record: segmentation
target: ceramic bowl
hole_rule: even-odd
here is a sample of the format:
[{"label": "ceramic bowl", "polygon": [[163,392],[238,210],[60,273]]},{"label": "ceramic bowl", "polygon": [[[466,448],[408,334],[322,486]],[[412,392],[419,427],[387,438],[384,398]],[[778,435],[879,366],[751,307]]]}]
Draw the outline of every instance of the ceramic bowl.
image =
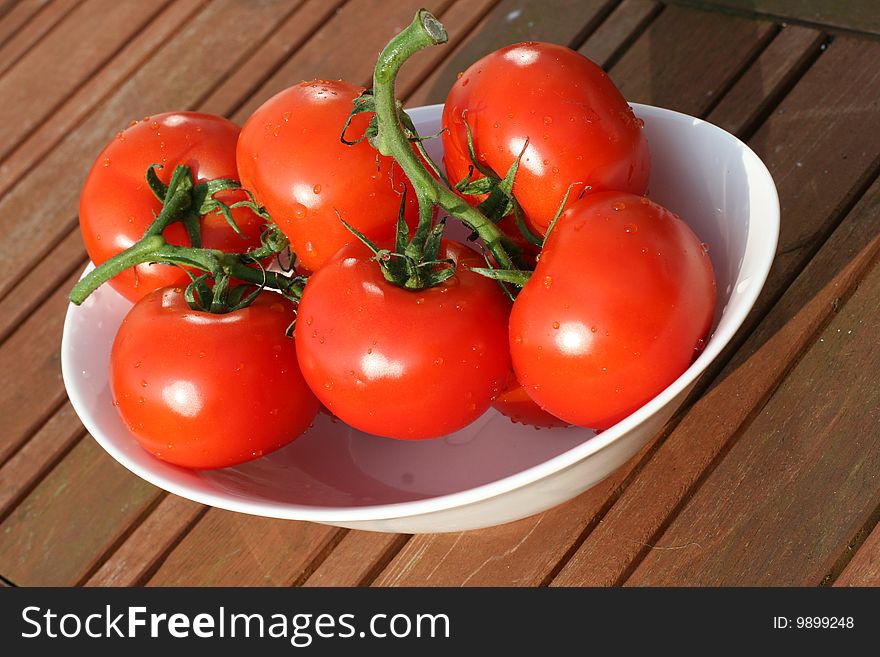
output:
[{"label": "ceramic bowl", "polygon": [[[725,131],[702,120],[666,109],[634,104],[635,113],[643,119],[653,157],[649,193],[654,200],[679,214],[709,248],[719,287],[712,335],[693,365],[649,403],[599,435],[584,428],[537,429],[516,424],[492,409],[462,431],[434,440],[413,442],[391,440],[365,435],[321,413],[312,429],[288,446],[265,457],[240,466],[214,471],[191,471],[162,462],[141,449],[112,407],[108,379],[109,356],[114,334],[131,304],[106,285],[79,307],[68,307],[62,343],[63,376],[70,400],[89,432],[113,458],[142,478],[172,493],[212,506],[269,517],[303,520],[361,529],[408,533],[456,531],[495,525],[534,514],[568,500],[603,479],[629,459],[668,421],[708,366],[727,345],[754,304],[773,261],[779,229],[779,207],[775,185],[763,162],[743,143]],[[412,109],[410,113],[421,134],[434,134],[439,128],[442,105]],[[427,143],[438,163],[442,156],[439,139]]]}]

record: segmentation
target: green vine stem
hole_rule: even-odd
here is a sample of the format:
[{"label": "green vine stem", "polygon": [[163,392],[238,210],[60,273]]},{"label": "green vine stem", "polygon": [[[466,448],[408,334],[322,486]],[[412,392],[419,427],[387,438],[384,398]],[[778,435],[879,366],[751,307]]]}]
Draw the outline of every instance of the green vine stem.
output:
[{"label": "green vine stem", "polygon": [[270,246],[265,246],[245,255],[225,253],[219,250],[178,246],[169,244],[162,235],[146,235],[143,239],[103,263],[78,282],[68,297],[73,304],[79,305],[102,284],[126,269],[145,263],[159,263],[199,269],[217,276],[224,275],[255,285],[277,289],[293,300],[298,301],[304,288],[304,279],[298,276],[290,277],[274,272],[248,266],[245,261],[253,262],[279,252]]},{"label": "green vine stem", "polygon": [[398,72],[405,61],[415,53],[429,46],[445,43],[448,38],[444,27],[429,11],[422,9],[416,15],[412,23],[393,38],[379,56],[374,72],[373,85],[378,132],[372,142],[381,154],[393,157],[406,174],[416,191],[420,210],[420,224],[416,235],[427,235],[435,204],[439,205],[474,231],[483,241],[501,268],[515,269],[516,265],[505,247],[507,238],[497,225],[434,178],[419,160],[401,126],[400,113],[401,109],[395,95],[395,83]]}]

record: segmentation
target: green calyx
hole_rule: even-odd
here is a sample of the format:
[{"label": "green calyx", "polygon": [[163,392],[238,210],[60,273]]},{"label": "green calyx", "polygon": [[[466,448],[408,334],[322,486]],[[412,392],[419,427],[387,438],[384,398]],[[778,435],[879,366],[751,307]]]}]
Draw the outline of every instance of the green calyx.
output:
[{"label": "green calyx", "polygon": [[[167,186],[161,181],[155,171],[160,165],[152,165],[147,169],[146,177],[151,190],[163,203],[162,209],[137,243],[101,264],[76,284],[69,295],[70,302],[81,305],[88,296],[102,284],[127,269],[146,263],[174,265],[184,268],[191,280],[184,295],[191,308],[212,313],[232,312],[251,304],[263,288],[274,288],[290,300],[299,301],[306,279],[301,276],[290,277],[264,269],[260,262],[288,250],[288,240],[275,226],[264,209],[256,204],[248,191],[248,200],[229,205],[213,198],[219,191],[242,188],[238,182],[230,179],[217,179],[195,184],[190,167],[182,164],[176,167]],[[259,246],[244,253],[228,253],[215,249],[202,248],[200,217],[211,212],[221,212],[233,231],[242,235],[230,212],[237,207],[247,207],[268,221]],[[162,235],[166,227],[175,222],[183,223],[193,246],[188,247],[169,244]],[[192,269],[203,273],[193,275]],[[233,284],[234,279],[242,282]]]},{"label": "green calyx", "polygon": [[439,259],[440,248],[446,221],[441,221],[431,228],[430,222],[420,222],[415,235],[410,239],[408,226],[405,219],[406,192],[404,192],[398,215],[396,231],[395,246],[393,250],[380,248],[366,236],[340,217],[344,226],[373,253],[383,275],[388,282],[405,289],[419,290],[436,286],[455,274],[455,261],[448,259]]}]

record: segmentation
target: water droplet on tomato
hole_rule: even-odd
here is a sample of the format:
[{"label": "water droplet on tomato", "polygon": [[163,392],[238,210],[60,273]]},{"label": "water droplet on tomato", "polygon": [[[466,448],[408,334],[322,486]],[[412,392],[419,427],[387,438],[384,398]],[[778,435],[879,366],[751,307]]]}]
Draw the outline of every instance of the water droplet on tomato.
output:
[{"label": "water droplet on tomato", "polygon": [[148,382],[146,380],[142,379],[140,383],[141,387],[145,388],[148,386]]},{"label": "water droplet on tomato", "polygon": [[282,117],[285,122],[289,122],[291,114],[289,111],[285,111],[282,115]]},{"label": "water droplet on tomato", "polygon": [[456,77],[458,78],[456,79],[461,79],[463,77],[464,73],[462,72],[458,72]]},{"label": "water droplet on tomato", "polygon": [[633,223],[629,223],[625,225],[625,232],[629,234],[633,234],[637,232],[639,227],[635,224]]},{"label": "water droplet on tomato", "polygon": [[704,349],[705,345],[705,340],[701,338],[697,342],[694,350],[698,352],[702,351]]},{"label": "water droplet on tomato", "polygon": [[704,253],[708,254],[710,248],[708,244],[704,242],[701,242],[701,247]]},{"label": "water droplet on tomato", "polygon": [[551,276],[547,276],[546,275],[543,281],[543,284],[545,288],[549,288],[552,284],[553,280]]},{"label": "water droplet on tomato", "polygon": [[[153,129],[157,129],[160,127],[158,122],[157,121],[153,121],[150,125],[151,128]],[[147,118],[144,119],[147,120]]]},{"label": "water droplet on tomato", "polygon": [[509,112],[507,116],[508,116],[509,119],[513,119],[514,118],[514,114],[513,112]]},{"label": "water droplet on tomato", "polygon": [[522,336],[518,335],[514,338],[515,343],[520,344],[524,341],[523,340]]},{"label": "water droplet on tomato", "polygon": [[202,359],[206,357],[206,352],[204,351],[200,351],[199,354],[199,358],[203,358]]},{"label": "water droplet on tomato", "polygon": [[307,318],[306,322],[307,326],[311,326],[314,320],[313,316],[311,316]]},{"label": "water droplet on tomato", "polygon": [[159,146],[160,149],[164,149],[165,147],[165,143],[164,141],[160,141]]},{"label": "water droplet on tomato", "polygon": [[316,194],[320,194],[322,188],[320,184],[316,184],[313,188],[313,193]]},{"label": "water droplet on tomato", "polygon": [[553,167],[551,171],[553,172],[551,173],[558,174],[559,172],[559,168],[557,167]]},{"label": "water droplet on tomato", "polygon": [[552,124],[553,120],[551,116],[547,115],[545,115],[543,119],[544,125],[548,125]]},{"label": "water droplet on tomato", "polygon": [[616,211],[621,211],[625,209],[626,207],[625,203],[621,201],[616,201],[616,202],[612,204],[612,208]]},{"label": "water droplet on tomato", "polygon": [[438,357],[434,359],[434,363],[437,365],[441,365],[444,363],[444,359],[442,357]]},{"label": "water droplet on tomato", "polygon": [[330,381],[325,382],[324,387],[328,390],[332,389],[334,385],[334,383],[332,380],[328,380]]},{"label": "water droplet on tomato", "polygon": [[553,324],[553,328],[558,330],[560,327],[560,323],[558,322],[554,322]]},{"label": "water droplet on tomato", "polygon": [[595,326],[591,326],[590,330],[591,330],[592,333],[596,333],[598,330],[599,329]]},{"label": "water droplet on tomato", "polygon": [[104,167],[109,167],[111,163],[111,159],[108,157],[106,157],[103,161],[103,163],[102,163]]},{"label": "water droplet on tomato", "polygon": [[469,78],[466,78],[462,80],[461,85],[463,87],[467,86],[469,83]]},{"label": "water droplet on tomato", "polygon": [[141,397],[138,398],[138,403],[140,404],[144,404],[145,402],[145,398],[141,396]]},{"label": "water droplet on tomato", "polygon": [[647,196],[644,196],[640,197],[640,203],[644,205],[648,205],[650,202],[650,201]]}]

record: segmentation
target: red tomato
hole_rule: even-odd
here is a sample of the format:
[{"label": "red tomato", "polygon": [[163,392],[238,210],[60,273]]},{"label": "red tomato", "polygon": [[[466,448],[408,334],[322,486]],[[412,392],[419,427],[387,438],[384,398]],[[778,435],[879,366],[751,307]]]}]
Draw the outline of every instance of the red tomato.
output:
[{"label": "red tomato", "polygon": [[110,373],[111,393],[123,421],[146,450],[165,461],[186,467],[203,469],[226,467],[257,458],[292,441],[308,427],[318,411],[318,401],[307,386],[298,367],[294,342],[284,334],[295,315],[290,303],[272,292],[262,292],[250,307],[225,314],[213,314],[189,309],[180,287],[159,289],[139,300],[124,319],[112,347]]},{"label": "red tomato", "polygon": [[[561,45],[530,42],[507,46],[480,59],[462,74],[447,96],[442,118],[444,161],[451,182],[466,177],[470,165],[463,111],[473,134],[474,149],[478,159],[503,177],[529,140],[514,181],[513,193],[523,208],[531,231],[543,236],[572,182],[582,182],[594,191],[615,190],[643,194],[647,187],[650,167],[649,152],[642,125],[606,73],[587,58]],[[576,199],[582,188],[574,187],[569,203]]]},{"label": "red tomato", "polygon": [[[134,123],[121,133],[101,152],[89,173],[80,197],[79,220],[84,243],[91,260],[98,265],[137,242],[163,206],[149,188],[145,176],[148,166],[159,163],[164,167],[156,173],[167,185],[176,165],[183,164],[190,166],[196,183],[215,178],[237,178],[235,151],[239,127],[223,117],[190,112],[162,113]],[[201,231],[203,246],[231,252],[242,252],[259,246],[264,220],[246,208],[235,208],[233,216],[246,239],[239,238],[219,212],[202,216]],[[154,289],[189,282],[189,277],[179,267],[146,263],[120,273],[109,282],[113,287],[131,301],[136,301]],[[170,244],[191,245],[182,223],[174,223],[163,234]],[[214,197],[229,204],[248,198],[243,192],[225,191]]]},{"label": "red tomato", "polygon": [[560,218],[547,240],[536,270],[515,301],[510,320],[510,346],[516,376],[528,393],[545,410],[573,424],[599,429],[608,428],[653,398],[685,371],[704,344],[715,308],[715,281],[711,262],[699,239],[676,215],[643,197],[617,192],[592,194],[572,205]]},{"label": "red tomato", "polygon": [[438,286],[413,292],[387,283],[368,249],[359,243],[349,244],[309,279],[300,303],[296,328],[297,355],[306,381],[327,408],[346,423],[368,433],[400,439],[434,438],[460,429],[484,413],[506,383],[510,368],[506,326],[511,306],[495,282],[461,267],[485,265],[482,257],[460,243],[448,242],[441,247],[441,258],[452,258],[457,264],[456,274]]},{"label": "red tomato", "polygon": [[493,408],[509,418],[514,422],[539,427],[549,428],[570,426],[568,423],[541,409],[531,398],[515,378],[511,377],[509,385],[492,403]]},{"label": "red tomato", "polygon": [[[310,271],[316,271],[343,246],[355,239],[341,222],[339,216],[376,242],[393,240],[403,188],[407,187],[407,218],[412,228],[417,220],[418,212],[415,194],[402,171],[390,157],[379,156],[366,140],[350,147],[339,140],[343,126],[353,106],[352,101],[364,89],[346,82],[321,80],[301,83],[277,94],[256,110],[243,127],[238,146],[238,166],[243,185],[254,193],[259,203],[265,206],[276,223],[289,239],[301,265]],[[358,114],[345,133],[352,141],[365,133],[371,114]]]}]

